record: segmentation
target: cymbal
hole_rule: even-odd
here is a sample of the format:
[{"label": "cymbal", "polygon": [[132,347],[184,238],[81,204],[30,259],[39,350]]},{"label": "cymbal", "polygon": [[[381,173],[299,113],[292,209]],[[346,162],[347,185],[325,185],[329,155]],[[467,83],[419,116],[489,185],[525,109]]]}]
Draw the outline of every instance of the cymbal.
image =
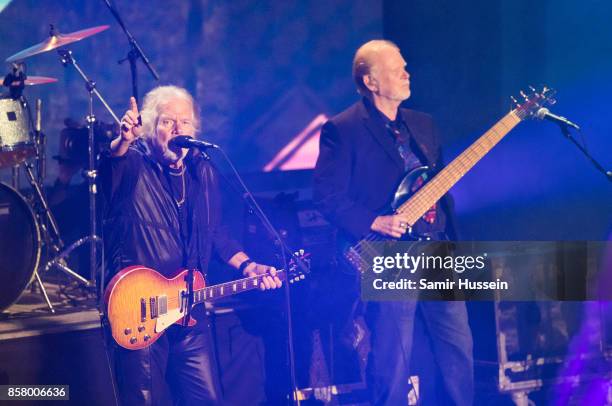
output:
[{"label": "cymbal", "polygon": [[[50,77],[38,76],[28,76],[26,80],[24,81],[24,85],[28,86],[45,84],[54,83],[58,81],[58,79]],[[9,86],[18,86],[20,82],[21,81],[17,80],[12,82]]]},{"label": "cymbal", "polygon": [[37,85],[53,83],[57,82],[59,80],[56,78],[40,76],[28,76],[24,83],[25,83],[26,86]]},{"label": "cymbal", "polygon": [[94,35],[109,28],[109,25],[102,25],[81,30],[66,34],[57,33],[52,26],[49,37],[47,39],[40,43],[23,50],[13,55],[6,59],[6,62],[12,62],[24,59],[34,55],[52,50]]}]

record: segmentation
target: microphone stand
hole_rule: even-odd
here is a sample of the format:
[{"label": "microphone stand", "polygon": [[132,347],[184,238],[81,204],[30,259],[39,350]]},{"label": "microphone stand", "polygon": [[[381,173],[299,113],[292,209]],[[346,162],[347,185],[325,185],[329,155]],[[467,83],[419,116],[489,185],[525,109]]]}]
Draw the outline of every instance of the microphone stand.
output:
[{"label": "microphone stand", "polygon": [[127,60],[129,61],[131,74],[132,88],[132,93],[137,102],[139,101],[138,93],[137,74],[137,66],[136,62],[140,58],[153,76],[155,80],[159,80],[159,76],[140,46],[128,30],[116,9],[111,5],[110,0],[103,0],[123,30],[127,38],[130,45],[130,50],[127,55],[127,57],[118,61],[119,65]]},{"label": "microphone stand", "polygon": [[[248,188],[237,170],[225,152],[218,146],[213,144],[209,146],[197,146],[206,158],[204,151],[205,148],[213,148],[219,150],[228,164],[244,192],[241,197],[253,211],[271,236],[275,239],[275,243],[279,246],[284,269],[288,271],[287,254],[291,256],[295,263],[307,273],[308,269],[302,260],[294,254],[295,251],[290,248],[277,231],[261,208]],[[291,394],[291,402],[296,405],[300,404],[298,397],[298,390],[295,369],[295,354],[293,344],[293,335],[291,309],[291,301],[289,285],[290,280],[286,280],[284,286],[287,321],[288,353],[288,360],[290,372]]]},{"label": "microphone stand", "polygon": [[587,158],[595,167],[598,171],[602,173],[608,180],[612,182],[612,171],[608,171],[592,157],[588,151],[579,143],[577,141],[571,134],[568,125],[564,124],[559,124],[562,134],[576,146]]}]

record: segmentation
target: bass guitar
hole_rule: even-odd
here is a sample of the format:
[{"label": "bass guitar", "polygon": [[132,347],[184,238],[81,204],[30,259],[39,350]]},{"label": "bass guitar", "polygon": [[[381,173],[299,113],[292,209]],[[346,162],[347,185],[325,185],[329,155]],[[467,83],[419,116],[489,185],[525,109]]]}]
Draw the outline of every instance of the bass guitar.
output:
[{"label": "bass guitar", "polygon": [[[429,239],[412,232],[412,228],[416,222],[428,212],[448,191],[456,183],[518,124],[525,119],[535,116],[537,111],[545,105],[556,103],[552,97],[554,92],[545,87],[539,93],[531,87],[531,94],[520,93],[524,100],[521,105],[513,97],[512,99],[516,106],[463,152],[438,173],[433,174],[428,166],[419,167],[411,171],[403,178],[398,187],[389,211],[382,214],[405,214],[409,217],[407,234],[401,239],[408,240],[418,240]],[[380,255],[378,242],[392,239],[371,231],[360,240],[353,244],[347,243],[342,249],[342,254],[350,268],[362,273],[370,269],[374,257]]]}]

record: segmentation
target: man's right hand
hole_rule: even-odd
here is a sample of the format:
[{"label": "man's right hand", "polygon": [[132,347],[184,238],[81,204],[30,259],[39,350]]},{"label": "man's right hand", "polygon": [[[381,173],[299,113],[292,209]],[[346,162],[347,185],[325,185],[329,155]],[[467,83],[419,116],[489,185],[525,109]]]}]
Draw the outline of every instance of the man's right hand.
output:
[{"label": "man's right hand", "polygon": [[376,217],[374,221],[371,226],[371,230],[378,233],[383,235],[388,236],[395,238],[401,238],[407,231],[409,226],[408,219],[406,214],[397,214],[393,215],[389,215],[381,216]]},{"label": "man's right hand", "polygon": [[125,141],[131,143],[142,135],[143,132],[141,119],[136,100],[134,97],[130,97],[130,106],[124,115],[121,120],[121,138]]},{"label": "man's right hand", "polygon": [[127,110],[121,120],[120,126],[120,136],[112,140],[110,147],[111,156],[117,157],[122,156],[128,151],[130,145],[138,138],[142,136],[143,132],[142,124],[140,115],[135,97],[131,97],[129,110]]}]

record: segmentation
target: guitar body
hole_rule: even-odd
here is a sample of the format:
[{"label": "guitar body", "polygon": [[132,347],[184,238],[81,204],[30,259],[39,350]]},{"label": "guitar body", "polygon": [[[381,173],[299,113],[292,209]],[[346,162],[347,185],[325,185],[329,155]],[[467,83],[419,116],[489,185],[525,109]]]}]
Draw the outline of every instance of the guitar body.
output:
[{"label": "guitar body", "polygon": [[428,166],[423,166],[413,169],[404,176],[397,188],[391,206],[393,212],[394,212],[413,196],[416,191],[418,190],[433,177],[433,173]]},{"label": "guitar body", "polygon": [[[182,270],[170,279],[166,278],[152,269],[139,265],[126,268],[113,277],[106,288],[104,300],[113,338],[121,346],[127,349],[134,350],[145,348],[154,342],[160,337],[164,330],[174,323],[183,323],[186,301],[182,299],[182,293],[187,291],[187,280],[190,270]],[[197,271],[193,271],[193,289],[204,289],[205,283],[202,274]],[[191,316],[188,325],[193,326],[196,322]]]},{"label": "guitar body", "polygon": [[[393,238],[384,236],[374,232],[370,232],[365,237],[358,241],[341,240],[340,243],[341,256],[348,267],[362,273],[368,269],[374,256],[383,255],[370,243],[390,240]],[[381,213],[381,215],[389,215],[394,213],[408,201],[412,198],[417,191],[426,185],[429,180],[431,180],[434,174],[428,166],[422,166],[409,171],[401,180],[397,188],[389,210]],[[403,241],[415,241],[428,239],[409,230],[401,239]],[[428,213],[424,213],[422,220],[426,217]]]},{"label": "guitar body", "polygon": [[[194,326],[197,321],[190,316],[186,322],[186,309],[190,309],[199,304],[259,288],[269,273],[263,273],[207,287],[202,274],[196,270],[180,270],[172,278],[167,278],[152,269],[139,265],[123,269],[111,279],[105,291],[104,302],[112,336],[119,345],[126,349],[133,350],[143,349],[155,342],[171,324]],[[276,275],[280,280],[292,284],[304,279],[308,269],[308,254],[301,250],[293,255],[300,261],[300,266],[292,259],[287,270],[277,270]],[[189,286],[189,279],[193,277],[192,286]]]}]

